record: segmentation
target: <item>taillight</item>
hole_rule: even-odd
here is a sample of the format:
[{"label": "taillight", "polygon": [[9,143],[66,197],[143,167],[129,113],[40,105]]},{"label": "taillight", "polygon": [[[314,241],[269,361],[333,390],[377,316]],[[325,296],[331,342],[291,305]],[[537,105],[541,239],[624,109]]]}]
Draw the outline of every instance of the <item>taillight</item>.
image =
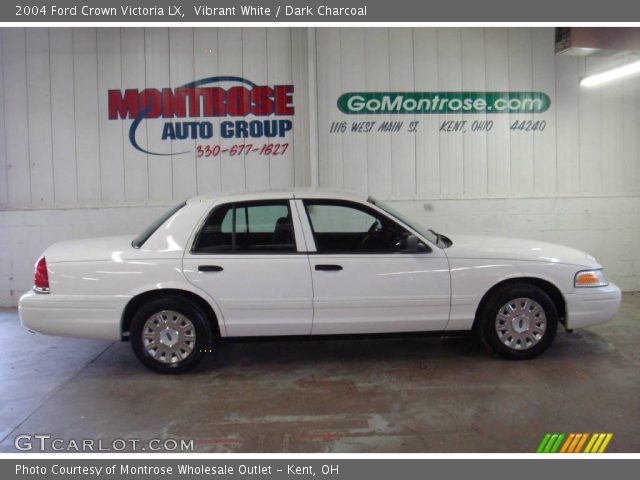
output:
[{"label": "taillight", "polygon": [[40,257],[37,262],[35,266],[34,283],[33,289],[38,293],[49,293],[49,282],[46,261],[44,257]]}]

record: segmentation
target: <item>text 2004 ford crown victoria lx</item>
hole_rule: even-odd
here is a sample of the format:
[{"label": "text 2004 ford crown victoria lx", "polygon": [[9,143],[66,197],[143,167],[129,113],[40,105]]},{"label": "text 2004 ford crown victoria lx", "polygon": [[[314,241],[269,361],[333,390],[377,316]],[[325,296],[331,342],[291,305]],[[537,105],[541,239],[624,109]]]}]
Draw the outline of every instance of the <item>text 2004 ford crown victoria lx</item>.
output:
[{"label": "text 2004 ford crown victoria lx", "polygon": [[554,339],[559,322],[571,329],[607,322],[616,312],[621,300],[620,290],[606,280],[601,267],[592,256],[574,249],[542,242],[478,236],[446,236],[428,230],[372,198],[314,191],[303,192],[267,193],[196,197],[169,211],[139,235],[62,242],[49,247],[36,265],[34,290],[22,296],[19,307],[22,323],[29,329],[47,334],[111,340],[129,339],[138,358],[148,367],[163,373],[178,373],[196,365],[221,337],[352,334],[400,332],[473,330],[488,348],[505,358],[522,359],[534,357],[544,351]]}]

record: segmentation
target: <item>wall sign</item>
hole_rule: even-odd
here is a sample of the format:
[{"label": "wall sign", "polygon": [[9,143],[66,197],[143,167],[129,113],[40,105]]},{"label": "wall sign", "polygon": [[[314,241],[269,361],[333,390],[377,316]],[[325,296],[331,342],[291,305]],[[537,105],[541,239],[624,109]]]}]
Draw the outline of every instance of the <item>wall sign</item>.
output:
[{"label": "wall sign", "polygon": [[454,119],[443,119],[440,123],[439,132],[444,133],[488,132],[494,129],[494,120],[478,118],[471,121],[459,119],[461,114],[478,115],[498,114],[523,115],[527,116],[511,118],[510,130],[521,132],[542,132],[546,127],[546,120],[533,120],[531,114],[544,114],[549,108],[552,102],[546,93],[534,91],[491,92],[472,91],[450,92],[350,92],[342,94],[337,101],[337,108],[344,114],[375,116],[370,119],[352,121],[349,125],[347,121],[332,121],[329,126],[329,133],[337,134],[352,133],[398,133],[403,131],[413,133],[418,132],[421,122],[415,119],[406,122],[402,120],[374,120],[376,115],[416,115],[425,114],[454,115]]},{"label": "wall sign", "polygon": [[455,113],[462,114],[466,113],[470,114],[487,113],[493,114],[506,113],[542,113],[550,107],[550,99],[545,93],[539,92],[350,92],[340,96],[337,103],[339,110],[348,114],[448,114]]},{"label": "wall sign", "polygon": [[[293,97],[294,85],[278,85],[272,86],[258,85],[244,78],[235,76],[218,76],[201,79],[175,88],[159,88],[108,90],[109,120],[133,120],[129,129],[129,140],[132,146],[142,152],[154,155],[179,155],[192,152],[188,150],[171,153],[160,153],[151,151],[140,142],[137,136],[138,127],[147,119],[168,119],[159,130],[148,131],[149,136],[156,135],[161,141],[226,139],[284,138],[293,127],[291,118],[271,118],[276,117],[290,117],[294,115]],[[221,121],[217,130],[208,118],[220,118],[239,117],[243,119]]]}]

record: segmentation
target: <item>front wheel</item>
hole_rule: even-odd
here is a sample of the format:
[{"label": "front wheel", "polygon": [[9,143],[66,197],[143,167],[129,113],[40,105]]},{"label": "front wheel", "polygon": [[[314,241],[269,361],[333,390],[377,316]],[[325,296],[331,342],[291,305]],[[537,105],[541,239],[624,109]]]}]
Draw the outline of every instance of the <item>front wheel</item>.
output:
[{"label": "front wheel", "polygon": [[194,367],[200,362],[205,352],[209,351],[213,337],[210,322],[203,310],[197,305],[186,299],[175,296],[167,296],[154,299],[143,305],[135,314],[132,322],[130,339],[134,353],[143,364],[154,371],[162,373],[181,373]]},{"label": "front wheel", "polygon": [[495,353],[504,358],[511,359],[530,359],[540,354],[550,346],[556,334],[559,318],[557,310],[549,295],[537,286],[526,283],[509,284],[499,289],[491,295],[479,313],[477,332],[485,346]]}]

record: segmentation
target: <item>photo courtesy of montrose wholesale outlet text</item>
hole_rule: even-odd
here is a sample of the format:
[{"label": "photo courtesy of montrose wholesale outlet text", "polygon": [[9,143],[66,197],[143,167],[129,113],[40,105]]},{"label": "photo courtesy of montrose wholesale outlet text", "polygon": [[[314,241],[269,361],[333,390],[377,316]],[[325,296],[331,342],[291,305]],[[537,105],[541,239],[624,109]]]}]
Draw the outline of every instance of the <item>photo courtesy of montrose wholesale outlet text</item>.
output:
[{"label": "photo courtesy of montrose wholesale outlet text", "polygon": [[524,480],[552,477],[629,478],[637,468],[640,446],[640,18],[630,2],[538,2],[533,6],[498,0],[452,3],[364,0],[333,1],[58,0],[0,4],[0,351],[0,477],[19,480],[118,479],[333,480],[480,476]]}]

